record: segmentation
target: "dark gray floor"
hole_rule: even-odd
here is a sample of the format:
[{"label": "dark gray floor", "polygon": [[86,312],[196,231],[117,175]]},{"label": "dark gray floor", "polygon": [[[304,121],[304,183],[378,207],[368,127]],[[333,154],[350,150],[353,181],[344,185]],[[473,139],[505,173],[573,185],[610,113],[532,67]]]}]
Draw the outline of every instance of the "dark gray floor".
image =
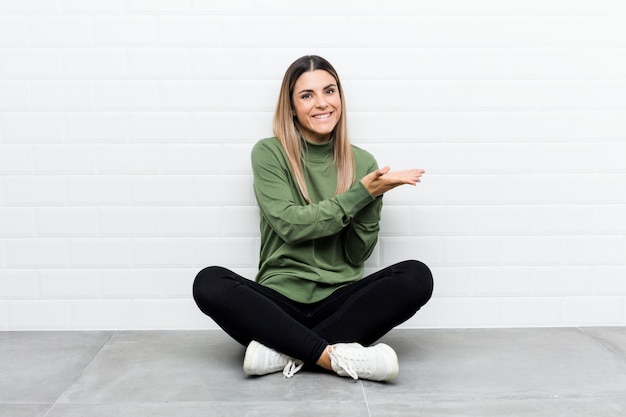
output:
[{"label": "dark gray floor", "polygon": [[352,380],[321,372],[301,372],[291,379],[283,379],[281,373],[251,379],[241,371],[243,349],[220,331],[82,332],[0,332],[0,417],[34,417],[253,416],[431,416],[558,416],[625,416],[626,412],[626,327],[606,328],[437,330],[395,330],[383,339],[395,348],[400,358],[400,376],[388,384]]}]

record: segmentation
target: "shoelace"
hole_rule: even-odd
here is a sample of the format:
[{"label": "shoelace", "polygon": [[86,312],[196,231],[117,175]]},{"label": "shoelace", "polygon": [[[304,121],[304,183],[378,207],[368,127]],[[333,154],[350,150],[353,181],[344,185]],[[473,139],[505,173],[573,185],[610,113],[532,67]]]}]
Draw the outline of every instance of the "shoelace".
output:
[{"label": "shoelace", "polygon": [[[351,359],[344,356],[339,352],[337,352],[335,348],[331,348],[328,352],[332,362],[334,362],[337,366],[341,368],[351,377],[355,380],[358,380],[358,375],[356,370],[352,367]],[[352,358],[353,361],[356,358]]]},{"label": "shoelace", "polygon": [[286,378],[290,378],[294,376],[303,366],[304,364],[303,362],[298,360],[290,359],[286,365],[283,370],[283,377]]}]

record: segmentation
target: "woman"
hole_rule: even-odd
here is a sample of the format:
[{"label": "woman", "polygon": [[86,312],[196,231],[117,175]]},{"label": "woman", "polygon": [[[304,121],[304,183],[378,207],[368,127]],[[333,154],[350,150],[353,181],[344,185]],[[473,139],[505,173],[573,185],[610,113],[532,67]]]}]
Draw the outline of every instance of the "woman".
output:
[{"label": "woman", "polygon": [[417,185],[424,171],[419,169],[391,172],[388,167],[378,169],[375,159],[367,152],[350,144],[348,140],[344,96],[338,75],[329,62],[318,56],[305,56],[292,63],[284,77],[273,122],[275,138],[261,139],[252,150],[254,189],[261,214],[261,241],[259,270],[254,282],[216,265],[200,271],[194,283],[193,292],[198,307],[236,340],[247,348],[244,359],[244,371],[249,375],[261,375],[281,371],[289,378],[305,364],[315,364],[338,375],[380,381],[392,380],[398,373],[398,360],[393,348],[383,343],[370,346],[394,327],[412,317],[431,297],[433,283],[430,269],[420,261],[404,261],[362,279],[364,264],[377,243],[383,194],[400,185]]}]

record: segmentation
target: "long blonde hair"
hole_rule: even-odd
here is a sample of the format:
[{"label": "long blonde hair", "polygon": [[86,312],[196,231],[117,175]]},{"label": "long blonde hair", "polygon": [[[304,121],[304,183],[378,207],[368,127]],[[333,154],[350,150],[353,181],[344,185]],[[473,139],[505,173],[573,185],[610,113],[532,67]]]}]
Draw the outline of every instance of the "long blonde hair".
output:
[{"label": "long blonde hair", "polygon": [[341,99],[341,115],[332,134],[334,138],[333,159],[337,172],[337,182],[336,195],[344,192],[351,187],[355,180],[355,170],[353,154],[347,131],[347,127],[344,94],[337,72],[329,62],[323,58],[315,55],[307,55],[296,60],[289,66],[283,78],[273,122],[274,135],[278,138],[287,155],[290,166],[299,188],[306,201],[311,202],[304,176],[302,160],[304,150],[300,125],[293,115],[293,103],[292,98],[294,86],[299,77],[306,72],[318,70],[324,70],[334,77]]}]

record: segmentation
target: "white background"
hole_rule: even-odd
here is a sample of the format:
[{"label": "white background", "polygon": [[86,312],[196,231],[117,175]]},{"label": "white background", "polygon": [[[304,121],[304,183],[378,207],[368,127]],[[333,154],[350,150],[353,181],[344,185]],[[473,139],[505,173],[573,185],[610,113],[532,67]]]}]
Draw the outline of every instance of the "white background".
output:
[{"label": "white background", "polygon": [[271,120],[283,72],[294,59],[314,52],[332,61],[344,81],[352,141],[395,169],[418,167],[428,170],[421,185],[392,191],[386,197],[380,243],[367,265],[367,273],[402,259],[418,258],[433,268],[436,289],[432,301],[403,327],[488,327],[626,325],[626,2],[619,0],[333,1],[69,0],[0,0],[0,329],[180,329],[216,327],[194,306],[190,288],[197,270],[212,263],[228,267],[250,278],[255,275],[259,240],[258,216],[251,188],[250,149],[257,140],[271,135]]}]

